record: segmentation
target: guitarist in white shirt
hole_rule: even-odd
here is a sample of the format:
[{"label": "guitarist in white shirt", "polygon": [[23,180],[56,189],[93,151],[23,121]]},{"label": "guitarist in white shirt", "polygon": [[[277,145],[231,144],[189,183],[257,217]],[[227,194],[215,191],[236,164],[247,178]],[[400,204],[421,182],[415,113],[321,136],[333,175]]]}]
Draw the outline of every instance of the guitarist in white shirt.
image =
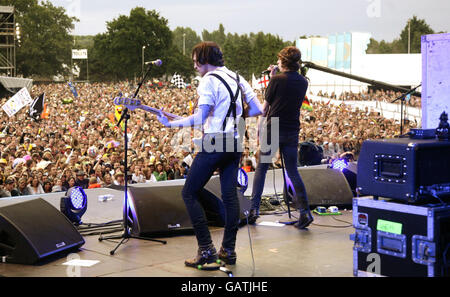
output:
[{"label": "guitarist in white shirt", "polygon": [[[190,116],[170,121],[162,111],[157,119],[164,125],[172,128],[201,126],[204,134],[202,145],[199,152],[194,159],[188,173],[182,195],[192,222],[199,247],[197,254],[194,258],[185,261],[185,265],[190,267],[217,262],[218,257],[227,264],[234,265],[236,261],[235,244],[239,221],[239,202],[236,191],[238,170],[241,156],[242,148],[238,148],[238,138],[244,136],[239,134],[237,125],[243,113],[243,99],[249,105],[248,117],[262,115],[262,107],[256,95],[251,87],[244,79],[228,69],[224,65],[223,55],[218,45],[213,42],[203,42],[193,47],[192,56],[195,70],[197,70],[202,78],[197,91],[199,96],[197,112]],[[198,195],[218,168],[220,176],[222,197],[225,208],[225,226],[222,244],[218,254],[215,248],[211,238],[203,208],[198,200]]]}]

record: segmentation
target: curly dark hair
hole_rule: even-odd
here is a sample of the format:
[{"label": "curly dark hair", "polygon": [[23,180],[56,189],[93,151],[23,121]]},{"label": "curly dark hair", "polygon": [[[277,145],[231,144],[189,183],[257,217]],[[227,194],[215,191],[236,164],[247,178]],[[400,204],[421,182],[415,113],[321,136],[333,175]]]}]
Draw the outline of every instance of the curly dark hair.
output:
[{"label": "curly dark hair", "polygon": [[278,53],[278,57],[280,60],[283,67],[290,70],[291,71],[297,71],[300,69],[301,53],[299,49],[297,47],[293,46],[288,46],[283,49]]}]

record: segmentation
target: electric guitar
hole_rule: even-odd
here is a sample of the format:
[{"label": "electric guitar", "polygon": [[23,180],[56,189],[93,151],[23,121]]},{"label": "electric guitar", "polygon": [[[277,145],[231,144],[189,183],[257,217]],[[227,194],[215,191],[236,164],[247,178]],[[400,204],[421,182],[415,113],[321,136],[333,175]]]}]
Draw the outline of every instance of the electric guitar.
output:
[{"label": "electric guitar", "polygon": [[[114,100],[114,104],[123,106],[129,109],[130,110],[141,109],[147,111],[156,115],[159,116],[161,110],[144,105],[142,105],[140,100],[136,99],[120,97],[116,97]],[[180,118],[182,118],[178,116],[164,111],[161,112],[170,120],[172,120]],[[197,146],[201,146],[202,140],[202,138],[195,138],[191,141]]]},{"label": "electric guitar", "polygon": [[[117,105],[121,105],[129,109],[130,110],[141,109],[159,116],[161,110],[144,105],[142,105],[140,100],[136,99],[120,97],[116,97],[114,100],[114,104]],[[163,111],[161,112],[170,120],[172,120],[180,118],[179,116]]]}]

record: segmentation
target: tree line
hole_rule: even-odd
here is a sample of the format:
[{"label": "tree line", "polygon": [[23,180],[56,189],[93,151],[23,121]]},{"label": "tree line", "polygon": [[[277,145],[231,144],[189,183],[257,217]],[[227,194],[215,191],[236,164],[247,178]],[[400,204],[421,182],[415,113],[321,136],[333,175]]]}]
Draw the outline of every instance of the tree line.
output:
[{"label": "tree line", "polygon": [[[170,76],[176,72],[187,78],[195,76],[191,56],[193,46],[203,40],[216,41],[223,49],[227,66],[249,79],[253,73],[259,73],[270,64],[275,62],[277,52],[291,42],[285,42],[280,37],[261,32],[241,35],[225,33],[225,29],[221,23],[216,31],[209,32],[204,29],[200,36],[189,27],[178,27],[172,31],[168,26],[168,21],[156,11],[138,7],[132,9],[128,15],[122,15],[108,22],[106,32],[91,36],[75,36],[71,34],[78,19],[68,16],[64,8],[55,6],[48,1],[28,0],[0,0],[0,5],[16,7],[15,18],[21,29],[21,43],[16,45],[16,59],[17,73],[22,76],[37,79],[50,80],[55,76],[61,75],[68,80],[74,65],[80,71],[78,79],[86,79],[88,70],[90,81],[115,81],[140,78],[148,66],[143,66],[143,62],[159,59],[163,61],[162,67],[152,67],[148,77],[157,77]],[[72,49],[88,49],[88,60],[71,60]],[[87,71],[86,63],[90,64]]]},{"label": "tree line", "polygon": [[[68,16],[64,8],[55,6],[48,1],[28,0],[0,0],[0,5],[16,6],[16,22],[20,24],[21,32],[21,43],[16,48],[17,73],[26,77],[48,80],[57,75],[61,75],[68,79],[72,69],[72,62],[80,71],[78,79],[87,79],[87,70],[86,63],[89,63],[89,80],[94,81],[115,81],[140,78],[148,66],[143,66],[143,62],[159,59],[163,61],[162,67],[152,67],[148,77],[168,77],[176,72],[187,78],[195,76],[191,58],[191,49],[202,40],[215,41],[222,48],[227,67],[238,72],[247,79],[251,79],[253,73],[257,75],[269,65],[276,62],[278,52],[287,45],[295,45],[295,41],[285,41],[278,36],[261,32],[248,34],[226,33],[224,27],[221,23],[217,29],[211,32],[203,30],[200,36],[190,27],[177,27],[172,31],[168,26],[168,21],[156,11],[138,7],[132,9],[128,15],[122,15],[108,22],[106,32],[91,36],[73,36],[71,33],[78,19]],[[405,41],[408,48],[408,35],[411,39],[411,53],[420,52],[420,35],[435,33],[425,22],[414,16],[401,33],[400,38],[390,42],[371,40],[366,53],[390,53],[405,52]],[[71,59],[71,49],[88,49],[88,61]]]},{"label": "tree line", "polygon": [[[391,42],[383,41],[385,40],[378,41],[372,38],[371,38],[366,52],[369,54],[386,54],[409,53],[421,53],[421,35],[433,34],[437,33],[427,24],[425,20],[416,18],[418,16],[414,16],[406,22],[407,23],[401,32],[399,37],[395,39]],[[440,33],[445,33],[443,32],[437,32]]]}]

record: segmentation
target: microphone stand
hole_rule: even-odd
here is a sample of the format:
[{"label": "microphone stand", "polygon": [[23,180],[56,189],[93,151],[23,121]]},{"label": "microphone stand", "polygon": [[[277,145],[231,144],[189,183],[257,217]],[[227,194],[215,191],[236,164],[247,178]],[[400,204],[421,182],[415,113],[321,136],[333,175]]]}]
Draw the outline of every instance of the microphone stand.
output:
[{"label": "microphone stand", "polygon": [[421,86],[421,84],[416,87],[412,89],[406,93],[403,94],[391,102],[391,103],[395,103],[396,101],[401,100],[401,109],[400,126],[400,136],[404,135],[403,134],[403,127],[404,123],[403,114],[403,107],[406,96],[413,93],[415,90]]},{"label": "microphone stand", "polygon": [[284,185],[283,198],[287,206],[289,219],[284,221],[279,221],[279,223],[287,225],[292,225],[294,224],[299,221],[295,219],[292,219],[290,207],[290,201],[292,201],[292,195],[290,195],[287,184],[287,178],[285,167],[284,159],[280,149],[280,153],[282,168],[283,177]]},{"label": "microphone stand", "polygon": [[[123,219],[123,223],[124,231],[122,235],[118,236],[103,237],[101,234],[98,240],[101,241],[111,239],[122,239],[114,249],[110,251],[110,255],[114,255],[115,252],[121,244],[123,244],[125,240],[132,238],[158,242],[165,244],[167,243],[166,241],[131,235],[130,228],[133,223],[131,219],[130,213],[130,209],[128,205],[128,166],[127,161],[128,153],[128,144],[127,125],[130,118],[129,111],[126,107],[122,112],[121,117],[117,125],[120,129],[120,124],[124,119],[124,139],[125,155],[124,159],[125,171],[124,179],[125,183],[124,190],[124,198]],[[147,76],[150,71],[152,64],[150,64],[142,80],[139,84],[133,98],[136,98],[139,91],[145,80]]]}]

